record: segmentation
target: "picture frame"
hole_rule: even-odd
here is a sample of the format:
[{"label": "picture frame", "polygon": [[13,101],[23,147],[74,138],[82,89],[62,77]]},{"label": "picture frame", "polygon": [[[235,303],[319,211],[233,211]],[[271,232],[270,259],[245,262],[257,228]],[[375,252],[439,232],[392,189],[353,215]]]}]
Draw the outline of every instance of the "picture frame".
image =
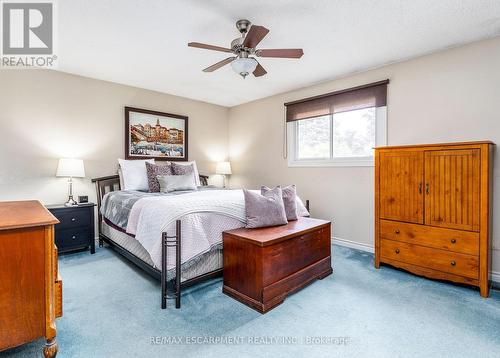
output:
[{"label": "picture frame", "polygon": [[150,159],[170,161],[188,161],[188,117],[180,115],[131,107],[125,107],[125,159]]}]

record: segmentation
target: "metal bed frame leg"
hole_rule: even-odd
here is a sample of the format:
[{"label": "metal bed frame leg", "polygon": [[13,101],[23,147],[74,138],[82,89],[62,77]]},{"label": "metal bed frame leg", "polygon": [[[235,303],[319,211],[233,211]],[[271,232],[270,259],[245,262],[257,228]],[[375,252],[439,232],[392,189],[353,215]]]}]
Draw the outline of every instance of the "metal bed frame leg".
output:
[{"label": "metal bed frame leg", "polygon": [[167,270],[166,266],[167,252],[167,239],[168,241],[167,235],[164,231],[162,234],[162,261],[161,282],[161,309],[166,309],[167,290],[166,288]]},{"label": "metal bed frame leg", "polygon": [[176,224],[176,276],[175,280],[176,286],[175,294],[176,302],[176,309],[180,309],[181,305],[181,221],[177,219]]},{"label": "metal bed frame leg", "polygon": [[[161,309],[167,309],[167,299],[171,298],[175,298],[175,306],[178,310],[181,306],[181,220],[176,220],[176,232],[175,236],[168,236],[166,232],[162,232],[162,260],[161,283]],[[170,298],[168,295],[167,268],[167,249],[170,247],[175,247],[176,251],[175,278],[174,280],[175,290]],[[173,239],[175,240],[168,240]]]}]

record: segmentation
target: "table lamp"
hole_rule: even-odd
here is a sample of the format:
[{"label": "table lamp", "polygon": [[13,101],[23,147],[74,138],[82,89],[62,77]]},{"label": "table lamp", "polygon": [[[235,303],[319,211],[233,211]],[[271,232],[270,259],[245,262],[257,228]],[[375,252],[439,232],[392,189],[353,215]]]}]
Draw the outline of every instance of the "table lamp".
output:
[{"label": "table lamp", "polygon": [[85,173],[83,160],[79,159],[75,159],[61,158],[59,161],[56,174],[56,177],[67,177],[69,185],[69,196],[68,201],[63,205],[68,206],[74,206],[79,204],[73,199],[72,186],[72,178],[77,177],[85,177]]},{"label": "table lamp", "polygon": [[226,162],[218,162],[216,165],[216,174],[223,175],[224,179],[223,184],[224,189],[226,186],[226,175],[230,175],[232,174],[230,162]]}]

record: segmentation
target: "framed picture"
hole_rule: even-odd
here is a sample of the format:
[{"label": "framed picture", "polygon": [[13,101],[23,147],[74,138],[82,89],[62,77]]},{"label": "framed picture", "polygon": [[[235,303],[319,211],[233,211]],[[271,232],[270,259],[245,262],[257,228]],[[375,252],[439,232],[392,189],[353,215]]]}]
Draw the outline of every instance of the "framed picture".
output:
[{"label": "framed picture", "polygon": [[184,116],[154,111],[129,107],[125,107],[125,155],[126,159],[148,159],[178,161],[188,161],[188,117]]}]

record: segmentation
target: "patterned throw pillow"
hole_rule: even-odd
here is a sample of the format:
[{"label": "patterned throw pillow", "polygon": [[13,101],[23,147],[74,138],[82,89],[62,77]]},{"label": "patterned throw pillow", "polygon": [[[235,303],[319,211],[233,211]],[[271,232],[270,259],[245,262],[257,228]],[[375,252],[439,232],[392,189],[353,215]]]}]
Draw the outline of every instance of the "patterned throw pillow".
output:
[{"label": "patterned throw pillow", "polygon": [[255,228],[272,226],[283,225],[288,223],[282,196],[282,191],[280,187],[276,187],[262,195],[245,189],[243,189],[245,201],[247,223],[245,228]]},{"label": "patterned throw pillow", "polygon": [[[297,210],[296,191],[296,185],[290,185],[282,189],[282,194],[287,220],[290,221],[297,220],[298,218]],[[271,190],[271,189],[265,186],[261,186],[261,194],[263,195],[267,192]]]},{"label": "patterned throw pillow", "polygon": [[158,175],[172,175],[171,165],[168,163],[165,165],[159,165],[148,163],[146,163],[147,178],[148,180],[149,192],[160,192],[160,185],[157,178]]},{"label": "patterned throw pillow", "polygon": [[173,162],[172,161],[171,166],[173,175],[185,175],[192,174],[195,179],[195,183],[196,181],[195,172],[194,167],[192,163],[188,165],[184,164],[180,164]]}]

